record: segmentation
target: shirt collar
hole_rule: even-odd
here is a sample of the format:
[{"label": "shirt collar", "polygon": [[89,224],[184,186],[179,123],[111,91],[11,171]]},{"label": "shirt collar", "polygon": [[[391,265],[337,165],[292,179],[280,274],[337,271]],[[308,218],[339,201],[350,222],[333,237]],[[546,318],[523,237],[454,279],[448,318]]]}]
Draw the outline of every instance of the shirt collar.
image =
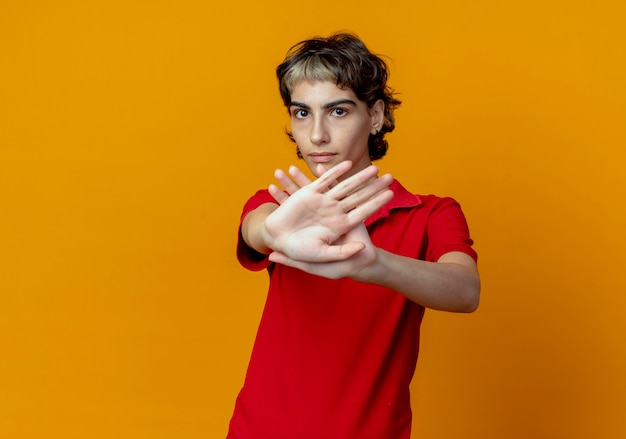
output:
[{"label": "shirt collar", "polygon": [[387,217],[392,209],[408,208],[420,206],[422,202],[419,196],[411,193],[401,185],[395,178],[390,187],[390,188],[394,194],[394,198],[392,200],[382,207],[371,216],[365,220],[365,224],[369,225],[381,218]]}]

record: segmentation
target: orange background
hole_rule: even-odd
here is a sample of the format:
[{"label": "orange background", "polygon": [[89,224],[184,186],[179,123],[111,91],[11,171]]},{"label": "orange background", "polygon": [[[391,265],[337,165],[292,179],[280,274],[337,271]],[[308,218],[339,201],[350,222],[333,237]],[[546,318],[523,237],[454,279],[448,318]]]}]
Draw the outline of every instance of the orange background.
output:
[{"label": "orange background", "polygon": [[626,64],[623,2],[549,1],[336,2],[66,1],[3,1],[0,11],[0,438],[223,438],[244,373],[265,296],[266,274],[245,272],[235,261],[234,248],[241,205],[255,190],[271,182],[273,169],[295,162],[293,148],[282,133],[287,119],[276,89],[274,71],[289,45],[310,36],[347,28],[359,34],[374,51],[390,56],[391,82],[403,101],[389,156],[379,163],[415,192],[454,196],[463,204],[479,252],[483,289],[480,311],[470,316],[429,312],[424,323],[421,356],[413,387],[416,438],[614,438],[626,436],[626,282],[624,278],[626,238]]}]

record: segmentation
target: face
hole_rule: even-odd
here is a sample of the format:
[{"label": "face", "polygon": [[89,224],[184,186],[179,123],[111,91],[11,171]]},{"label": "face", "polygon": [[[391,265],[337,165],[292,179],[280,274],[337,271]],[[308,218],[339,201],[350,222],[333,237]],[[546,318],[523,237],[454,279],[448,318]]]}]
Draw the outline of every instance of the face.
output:
[{"label": "face", "polygon": [[358,99],[351,89],[341,89],[332,81],[309,81],[303,80],[296,83],[291,94],[291,104],[289,108],[291,123],[291,131],[303,158],[314,175],[319,176],[316,169],[319,163],[328,169],[345,160],[352,160],[353,167],[345,178],[371,165],[368,149],[368,140],[370,135],[381,129],[384,115],[384,103],[380,100],[369,109],[365,102]]}]

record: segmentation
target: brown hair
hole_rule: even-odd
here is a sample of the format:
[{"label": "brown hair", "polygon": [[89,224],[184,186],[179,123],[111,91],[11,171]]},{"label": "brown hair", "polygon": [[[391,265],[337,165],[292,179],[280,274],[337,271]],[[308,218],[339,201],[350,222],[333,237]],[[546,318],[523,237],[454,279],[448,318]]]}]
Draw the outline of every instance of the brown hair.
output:
[{"label": "brown hair", "polygon": [[[291,101],[291,92],[298,81],[303,80],[334,81],[338,87],[351,89],[359,99],[365,102],[370,109],[380,98],[385,104],[383,127],[374,135],[370,134],[368,143],[370,159],[377,160],[385,156],[389,145],[384,138],[385,133],[393,131],[395,125],[394,110],[402,103],[394,97],[394,92],[387,84],[389,74],[387,64],[378,56],[373,54],[356,35],[348,33],[336,33],[326,38],[317,37],[303,41],[291,47],[284,60],[276,69],[281,97],[286,107],[289,108]],[[288,132],[290,139],[294,141],[293,136]]]}]

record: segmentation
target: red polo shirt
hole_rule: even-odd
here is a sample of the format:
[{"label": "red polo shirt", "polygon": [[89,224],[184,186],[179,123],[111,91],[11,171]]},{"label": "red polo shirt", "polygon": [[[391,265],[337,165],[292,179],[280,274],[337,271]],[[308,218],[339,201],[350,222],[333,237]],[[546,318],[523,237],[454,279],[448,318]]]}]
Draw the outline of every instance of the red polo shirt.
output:
[{"label": "red polo shirt", "polygon": [[[406,439],[410,438],[411,418],[409,385],[414,373],[418,354],[420,324],[425,309],[391,289],[346,279],[330,280],[277,264],[273,264],[245,244],[240,233],[237,254],[240,264],[253,271],[267,268],[270,275],[269,290],[243,388],[238,396],[230,426],[229,439]],[[373,244],[395,254],[433,262],[447,252],[462,251],[476,259],[465,218],[458,203],[450,198],[412,195],[395,180],[391,187],[395,198],[366,221]],[[262,204],[274,201],[267,191],[259,191],[246,204],[241,218]]]}]

